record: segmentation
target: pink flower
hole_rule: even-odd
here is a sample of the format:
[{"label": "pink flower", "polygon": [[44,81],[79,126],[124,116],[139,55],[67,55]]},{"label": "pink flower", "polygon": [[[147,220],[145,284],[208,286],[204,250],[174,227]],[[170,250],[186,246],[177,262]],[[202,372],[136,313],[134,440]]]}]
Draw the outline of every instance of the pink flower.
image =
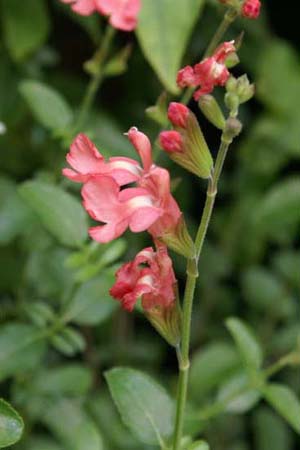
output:
[{"label": "pink flower", "polygon": [[125,31],[130,31],[134,30],[137,24],[137,19],[141,6],[141,0],[61,0],[62,2],[71,4],[73,11],[81,15],[89,15],[97,11],[101,14],[109,17],[109,23],[115,28]]},{"label": "pink flower", "polygon": [[199,99],[202,95],[211,93],[215,86],[224,86],[230,77],[230,74],[225,64],[225,60],[230,54],[235,52],[235,49],[233,41],[229,42],[225,42],[219,46],[211,57],[206,58],[192,68],[191,66],[187,66],[179,71],[177,77],[177,83],[180,88],[189,87],[194,87],[201,86],[194,94],[195,101]]},{"label": "pink flower", "polygon": [[110,17],[109,20],[110,24],[115,28],[125,31],[131,31],[135,29],[137,24],[137,19],[139,12],[141,8],[141,0],[94,0],[96,1],[99,12]]},{"label": "pink flower", "polygon": [[96,1],[94,0],[60,0],[64,3],[66,3],[71,4],[72,10],[78,14],[83,15],[89,15],[96,11]]},{"label": "pink flower", "polygon": [[136,181],[140,177],[142,170],[138,163],[133,159],[122,157],[111,157],[107,163],[89,138],[83,134],[79,134],[74,140],[71,146],[70,151],[67,155],[66,160],[73,169],[67,168],[63,169],[62,174],[73,181],[84,183],[93,175],[111,175],[120,186]]},{"label": "pink flower", "polygon": [[145,249],[138,253],[133,261],[125,264],[116,272],[116,282],[110,291],[110,295],[122,303],[123,308],[129,311],[133,310],[135,304],[139,297],[142,297],[142,306],[147,312],[153,308],[167,308],[174,304],[175,300],[175,296],[174,289],[176,280],[172,266],[172,262],[167,252],[167,248],[163,245],[159,244],[156,252],[150,247]]},{"label": "pink flower", "polygon": [[147,190],[142,188],[129,188],[122,190],[113,178],[105,175],[97,175],[89,178],[82,188],[83,205],[92,218],[105,224],[90,228],[89,233],[93,240],[103,243],[110,242],[123,234],[127,228],[134,232],[140,232],[148,229],[157,219],[163,215],[163,210],[155,205],[155,200]]},{"label": "pink flower", "polygon": [[241,9],[242,16],[243,16],[250,19],[257,19],[260,14],[261,4],[260,0],[245,0],[242,6],[242,11]]},{"label": "pink flower", "polygon": [[162,149],[166,151],[168,153],[179,153],[183,151],[183,142],[181,134],[177,131],[172,130],[170,131],[164,131],[160,133],[159,138],[159,143]]}]

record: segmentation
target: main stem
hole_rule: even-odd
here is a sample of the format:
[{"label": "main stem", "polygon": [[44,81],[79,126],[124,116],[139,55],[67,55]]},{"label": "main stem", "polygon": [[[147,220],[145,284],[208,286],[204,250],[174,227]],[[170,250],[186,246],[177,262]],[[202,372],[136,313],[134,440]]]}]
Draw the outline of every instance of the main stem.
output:
[{"label": "main stem", "polygon": [[182,435],[184,416],[187,394],[188,380],[190,363],[189,358],[189,353],[191,324],[192,310],[194,294],[198,275],[198,263],[201,253],[213,210],[217,191],[217,186],[229,146],[231,142],[224,140],[224,135],[222,138],[212,177],[209,181],[204,209],[196,237],[195,244],[195,257],[188,260],[187,269],[187,278],[183,303],[183,315],[182,338],[180,350],[179,367],[180,372],[179,375],[176,417],[173,450],[180,450],[180,443]]},{"label": "main stem", "polygon": [[101,41],[100,45],[93,58],[93,63],[95,67],[94,73],[90,81],[85,94],[83,98],[77,120],[75,126],[75,130],[76,132],[81,129],[84,124],[88,114],[92,106],[94,99],[99,88],[103,80],[103,74],[104,63],[108,55],[113,38],[115,34],[115,29],[108,24],[105,33]]}]

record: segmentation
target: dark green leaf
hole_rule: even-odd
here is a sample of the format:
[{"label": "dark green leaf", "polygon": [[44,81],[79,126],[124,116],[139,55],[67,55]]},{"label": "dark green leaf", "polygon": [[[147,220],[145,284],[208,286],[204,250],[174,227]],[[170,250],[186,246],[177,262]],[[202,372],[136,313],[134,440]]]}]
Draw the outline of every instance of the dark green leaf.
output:
[{"label": "dark green leaf", "polygon": [[65,450],[103,450],[103,445],[101,436],[99,431],[92,420],[84,410],[83,406],[77,401],[62,398],[52,403],[44,412],[42,419],[43,421],[64,446]]},{"label": "dark green leaf", "polygon": [[19,190],[22,197],[39,217],[45,228],[57,238],[64,245],[72,247],[80,247],[87,237],[87,218],[82,207],[78,201],[60,187],[39,181],[29,181],[22,184]]},{"label": "dark green leaf", "polygon": [[226,325],[232,336],[236,344],[245,365],[251,372],[260,368],[263,358],[262,350],[257,340],[252,331],[249,327],[240,320],[236,318],[231,318],[226,321]]},{"label": "dark green leaf", "polygon": [[204,348],[195,354],[192,361],[190,379],[190,387],[193,400],[199,399],[204,395],[210,392],[215,387],[226,380],[241,363],[239,356],[233,346],[226,343],[221,342],[212,344]]},{"label": "dark green leaf", "polygon": [[0,448],[5,448],[17,442],[21,437],[23,432],[24,424],[22,419],[19,415],[8,403],[3,400],[0,400]]},{"label": "dark green leaf", "polygon": [[2,0],[1,5],[1,10],[3,15],[4,35],[5,41],[11,55],[15,60],[19,61],[27,58],[30,54],[38,49],[45,41],[48,35],[49,29],[49,25],[48,14],[45,0],[27,0],[24,2],[17,0]]},{"label": "dark green leaf", "polygon": [[62,95],[51,87],[43,83],[33,80],[25,80],[20,85],[20,91],[32,112],[36,120],[46,128],[52,131],[56,131],[63,130],[70,125],[73,119],[73,114],[71,109]]},{"label": "dark green leaf", "polygon": [[25,372],[35,367],[39,362],[44,352],[45,342],[41,339],[42,331],[33,326],[15,323],[10,323],[10,324],[3,326],[0,331],[0,381],[11,375]]},{"label": "dark green leaf", "polygon": [[109,371],[105,374],[113,399],[116,404],[124,422],[140,441],[152,444],[162,444],[163,440],[170,437],[173,431],[173,403],[162,387],[148,376],[139,371],[128,368],[116,368]]},{"label": "dark green leaf", "polygon": [[292,390],[287,386],[275,383],[273,383],[266,386],[263,391],[263,395],[270,404],[294,429],[294,430],[300,434],[300,400]]},{"label": "dark green leaf", "polygon": [[255,450],[292,450],[293,447],[292,442],[292,434],[287,425],[279,416],[268,408],[264,407],[258,410],[254,417],[253,426],[253,430],[255,438]]},{"label": "dark green leaf", "polygon": [[68,304],[64,313],[63,314],[63,320],[66,322],[72,321],[79,324],[95,325],[105,320],[111,315],[118,305],[116,301],[112,299],[109,294],[109,290],[114,281],[114,270],[108,269],[99,276],[82,285]]}]

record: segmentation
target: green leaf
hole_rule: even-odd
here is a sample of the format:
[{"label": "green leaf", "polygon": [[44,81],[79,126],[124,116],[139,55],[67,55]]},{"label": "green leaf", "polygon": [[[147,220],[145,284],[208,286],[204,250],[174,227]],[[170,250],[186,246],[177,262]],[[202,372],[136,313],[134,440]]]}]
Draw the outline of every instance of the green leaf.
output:
[{"label": "green leaf", "polygon": [[34,435],[24,442],[24,448],[22,445],[22,450],[65,450],[62,447],[57,444],[54,440],[50,439],[47,437],[36,435]]},{"label": "green leaf", "polygon": [[35,367],[39,364],[41,358],[44,353],[45,343],[41,338],[41,330],[29,325],[13,323],[2,326],[0,333],[0,381],[11,375],[25,372]]},{"label": "green leaf", "polygon": [[8,446],[12,445],[18,441],[21,437],[23,432],[24,426],[23,420],[19,415],[8,403],[1,399],[0,400],[0,448],[5,448]]},{"label": "green leaf", "polygon": [[196,441],[188,447],[188,450],[209,450],[209,445],[204,441]]},{"label": "green leaf", "polygon": [[242,414],[246,412],[252,408],[259,400],[261,396],[259,391],[251,387],[249,378],[246,374],[242,372],[237,374],[233,376],[226,382],[222,385],[220,390],[218,394],[218,401],[223,402],[225,406],[224,411],[237,414]]},{"label": "green leaf", "polygon": [[284,385],[273,383],[266,386],[263,391],[263,394],[265,398],[269,403],[290,425],[294,430],[300,434],[300,400],[290,388]]},{"label": "green leaf", "polygon": [[105,271],[99,276],[89,281],[81,286],[66,307],[66,309],[63,314],[63,320],[67,322],[71,321],[83,325],[96,325],[106,320],[114,312],[118,305],[116,301],[112,299],[109,294],[109,290],[113,284],[114,280],[114,270],[109,269]]},{"label": "green leaf", "polygon": [[164,439],[168,438],[172,435],[173,429],[173,403],[163,388],[148,376],[139,371],[128,368],[120,368],[113,368],[105,374],[113,399],[116,404],[124,422],[128,427],[140,441],[150,444],[162,444]]},{"label": "green leaf", "polygon": [[103,450],[103,445],[101,436],[96,426],[90,417],[88,416],[83,407],[78,401],[61,398],[49,405],[49,407],[45,408],[42,420],[64,446],[65,450]]},{"label": "green leaf", "polygon": [[26,2],[15,0],[2,0],[1,4],[1,8],[3,19],[4,38],[9,51],[12,58],[18,61],[20,61],[28,57],[31,53],[35,51],[46,41],[49,31],[49,25],[48,12],[46,6],[46,2],[43,0],[26,0]]},{"label": "green leaf", "polygon": [[252,331],[249,327],[240,320],[236,318],[231,318],[226,321],[226,325],[232,336],[236,344],[246,368],[251,372],[255,371],[259,369],[262,363],[263,359],[263,355],[262,350],[257,340]]},{"label": "green leaf", "polygon": [[256,218],[255,222],[258,227],[269,234],[272,234],[278,230],[284,229],[289,226],[295,224],[297,225],[300,221],[300,210],[299,206],[300,202],[300,182],[299,178],[289,178],[278,183],[263,197],[261,202],[256,207]]},{"label": "green leaf", "polygon": [[73,363],[75,364],[66,364],[62,366],[54,368],[47,368],[38,373],[36,377],[31,380],[30,385],[30,389],[35,393],[42,395],[69,395],[73,396],[86,395],[92,384],[92,378],[91,371],[87,368],[81,365]]},{"label": "green leaf", "polygon": [[186,49],[187,44],[196,21],[204,4],[204,0],[164,0],[143,0],[143,6],[139,18],[139,24],[137,30],[138,39],[146,58],[154,69],[163,85],[172,93],[177,93],[178,89],[176,85],[176,76],[181,64],[182,58]]},{"label": "green leaf", "polygon": [[270,409],[266,407],[261,407],[254,416],[253,425],[253,431],[255,439],[255,443],[254,448],[257,450],[292,450],[293,447],[292,442],[292,432],[284,421]]},{"label": "green leaf", "polygon": [[199,399],[209,392],[215,387],[226,380],[233,372],[236,369],[240,366],[240,358],[233,346],[223,342],[214,343],[204,348],[195,354],[192,361],[190,379],[190,389],[193,400]]},{"label": "green leaf", "polygon": [[7,177],[0,177],[0,245],[7,244],[20,234],[29,222],[30,216],[28,209],[17,193],[17,185]]},{"label": "green leaf", "polygon": [[65,131],[66,128],[72,123],[73,117],[73,113],[70,107],[62,95],[51,87],[38,81],[30,80],[26,80],[20,83],[19,88],[21,94],[27,103],[36,120],[46,128],[52,131],[58,132],[61,130]]},{"label": "green leaf", "polygon": [[87,217],[81,205],[76,199],[59,187],[54,185],[39,181],[29,181],[24,183],[20,186],[19,191],[22,197],[39,217],[45,228],[57,238],[61,244],[71,247],[81,247],[87,236]]}]

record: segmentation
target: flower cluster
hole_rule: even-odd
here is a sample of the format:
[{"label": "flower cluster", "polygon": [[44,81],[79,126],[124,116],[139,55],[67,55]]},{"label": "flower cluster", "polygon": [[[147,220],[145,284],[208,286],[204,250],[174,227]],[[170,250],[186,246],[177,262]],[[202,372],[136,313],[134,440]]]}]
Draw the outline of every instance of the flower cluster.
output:
[{"label": "flower cluster", "polygon": [[[128,228],[133,232],[148,231],[154,239],[164,238],[164,234],[176,236],[178,226],[183,219],[178,205],[170,191],[170,177],[168,171],[153,164],[151,144],[147,136],[133,127],[128,131],[128,137],[138,153],[142,161],[142,166],[136,161],[130,158],[120,157],[114,157],[106,161],[86,135],[81,134],[75,139],[67,156],[67,160],[72,169],[68,168],[63,169],[63,174],[73,181],[85,183],[82,189],[83,205],[92,218],[104,224],[90,228],[89,233],[92,238],[101,243],[109,242],[121,236]],[[127,184],[135,182],[135,186],[126,187]]]},{"label": "flower cluster", "polygon": [[109,23],[115,28],[125,31],[130,31],[134,30],[137,24],[137,19],[141,6],[141,0],[61,0],[62,2],[71,4],[73,11],[81,15],[90,15],[95,12],[97,12],[105,16],[109,16]]},{"label": "flower cluster", "polygon": [[63,169],[63,175],[73,181],[83,183],[82,191],[83,205],[91,217],[103,224],[90,228],[89,233],[92,238],[101,243],[109,242],[121,236],[128,228],[133,232],[148,231],[154,240],[156,251],[151,248],[144,249],[130,262],[123,265],[116,274],[116,282],[110,292],[113,297],[121,302],[125,309],[132,311],[138,298],[142,297],[142,305],[152,323],[169,342],[177,343],[178,316],[175,298],[175,288],[176,280],[164,240],[175,243],[174,248],[187,252],[191,241],[184,224],[182,214],[177,203],[170,192],[170,177],[167,170],[153,164],[151,143],[146,135],[133,126],[126,134],[140,157],[142,164],[130,158],[115,157],[105,160],[87,136],[80,134],[76,137],[67,156],[67,161],[71,167]]},{"label": "flower cluster", "polygon": [[195,100],[199,100],[201,96],[212,92],[215,86],[224,86],[230,77],[230,74],[226,66],[226,59],[232,54],[236,52],[233,40],[229,42],[225,42],[217,48],[212,56],[206,58],[202,61],[194,66],[186,66],[178,72],[177,81],[178,86],[182,88],[189,87],[200,87],[195,91],[194,96]]}]

